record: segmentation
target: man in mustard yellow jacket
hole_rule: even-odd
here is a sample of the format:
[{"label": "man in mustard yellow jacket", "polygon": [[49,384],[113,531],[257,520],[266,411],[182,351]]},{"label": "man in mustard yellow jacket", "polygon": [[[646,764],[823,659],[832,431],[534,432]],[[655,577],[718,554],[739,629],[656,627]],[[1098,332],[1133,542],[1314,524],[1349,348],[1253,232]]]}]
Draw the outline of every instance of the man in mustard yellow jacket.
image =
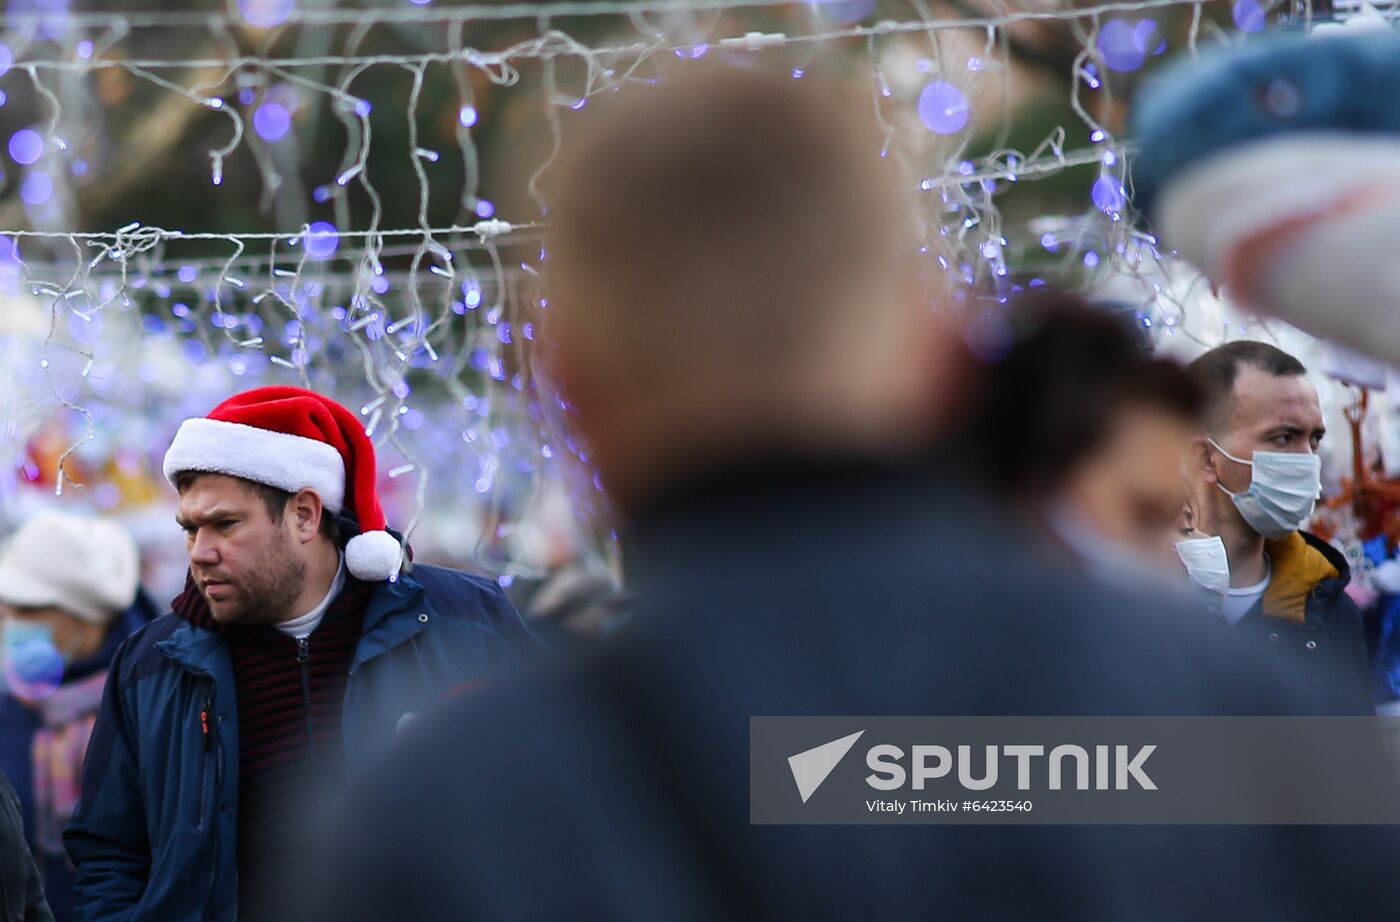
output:
[{"label": "man in mustard yellow jacket", "polygon": [[1326,432],[1317,392],[1299,360],[1264,342],[1232,341],[1207,352],[1189,366],[1207,395],[1206,430],[1193,443],[1187,469],[1197,527],[1205,534],[1221,537],[1229,562],[1229,586],[1221,614],[1239,630],[1255,633],[1261,642],[1310,673],[1322,672],[1330,695],[1326,708],[1340,713],[1368,713],[1371,709],[1363,628],[1357,607],[1344,591],[1350,579],[1349,565],[1336,547],[1301,529],[1310,520],[1320,489],[1320,459],[1316,451]]}]

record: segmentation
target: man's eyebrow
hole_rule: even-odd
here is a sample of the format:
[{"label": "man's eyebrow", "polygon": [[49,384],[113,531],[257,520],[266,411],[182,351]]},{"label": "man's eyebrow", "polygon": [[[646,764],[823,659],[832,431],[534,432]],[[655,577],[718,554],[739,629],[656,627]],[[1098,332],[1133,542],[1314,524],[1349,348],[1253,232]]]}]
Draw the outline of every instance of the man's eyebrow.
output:
[{"label": "man's eyebrow", "polygon": [[1320,439],[1326,435],[1326,426],[1319,426],[1308,429],[1291,423],[1283,423],[1273,427],[1266,431],[1265,438],[1273,438],[1279,436],[1293,437],[1301,435],[1306,431],[1310,436]]},{"label": "man's eyebrow", "polygon": [[181,528],[188,529],[197,525],[237,517],[235,511],[216,508],[206,513],[188,519],[178,514],[175,521]]}]

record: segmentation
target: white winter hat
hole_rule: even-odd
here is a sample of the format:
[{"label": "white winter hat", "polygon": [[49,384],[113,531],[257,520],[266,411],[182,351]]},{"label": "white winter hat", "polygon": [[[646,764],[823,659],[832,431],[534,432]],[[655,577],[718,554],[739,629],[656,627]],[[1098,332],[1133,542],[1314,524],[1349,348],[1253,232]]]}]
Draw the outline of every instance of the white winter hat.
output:
[{"label": "white winter hat", "polygon": [[137,546],[124,528],[112,521],[49,511],[35,515],[17,531],[0,557],[0,603],[22,608],[57,607],[89,622],[105,624],[134,603],[140,582]]}]

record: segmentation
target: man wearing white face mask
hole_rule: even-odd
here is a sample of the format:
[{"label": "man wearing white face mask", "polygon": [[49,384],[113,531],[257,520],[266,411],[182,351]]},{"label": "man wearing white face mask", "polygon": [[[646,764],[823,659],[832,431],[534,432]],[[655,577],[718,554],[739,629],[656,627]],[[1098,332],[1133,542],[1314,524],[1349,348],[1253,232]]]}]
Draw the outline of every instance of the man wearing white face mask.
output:
[{"label": "man wearing white face mask", "polygon": [[1218,537],[1226,559],[1221,561],[1220,546],[1197,541],[1178,549],[1198,584],[1228,582],[1221,604],[1222,615],[1239,629],[1258,635],[1260,642],[1297,661],[1297,669],[1322,675],[1339,711],[1369,711],[1365,648],[1359,612],[1344,591],[1351,573],[1343,555],[1323,540],[1300,529],[1310,520],[1320,489],[1320,460],[1316,452],[1325,432],[1319,400],[1302,364],[1290,355],[1262,342],[1236,341],[1204,353],[1188,367],[1207,397],[1206,429],[1192,444],[1187,473],[1196,525],[1204,536]]}]

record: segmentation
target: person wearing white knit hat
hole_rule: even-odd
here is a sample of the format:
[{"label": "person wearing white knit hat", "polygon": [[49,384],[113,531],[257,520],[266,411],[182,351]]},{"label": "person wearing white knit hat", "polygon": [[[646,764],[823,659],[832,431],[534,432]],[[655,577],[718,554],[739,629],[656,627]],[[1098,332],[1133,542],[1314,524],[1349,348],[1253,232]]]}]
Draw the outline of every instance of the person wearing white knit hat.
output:
[{"label": "person wearing white knit hat", "polygon": [[138,550],[131,536],[115,521],[48,510],[29,518],[0,550],[0,657],[3,661],[3,692],[0,696],[0,766],[15,788],[30,846],[57,921],[73,920],[73,870],[62,847],[61,833],[80,795],[77,783],[113,657],[121,643],[158,613],[139,585]]},{"label": "person wearing white knit hat", "polygon": [[52,632],[52,644],[69,661],[96,653],[112,620],[134,603],[138,592],[139,566],[136,544],[117,522],[49,511],[34,516],[21,527],[0,555],[0,603],[10,611],[5,627],[7,652],[18,632],[12,625],[20,623]]}]

